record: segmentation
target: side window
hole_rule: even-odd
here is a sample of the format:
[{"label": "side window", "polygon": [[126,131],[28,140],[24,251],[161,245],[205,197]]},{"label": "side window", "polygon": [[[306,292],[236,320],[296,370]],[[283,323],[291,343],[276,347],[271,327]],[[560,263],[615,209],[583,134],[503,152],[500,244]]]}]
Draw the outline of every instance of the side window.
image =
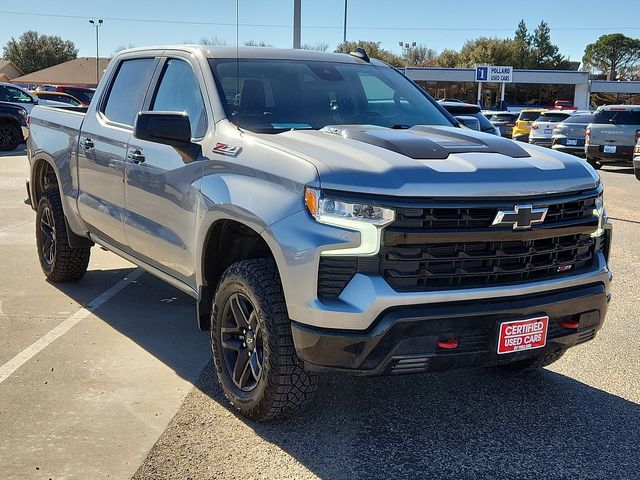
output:
[{"label": "side window", "polygon": [[8,86],[3,86],[2,88],[4,91],[0,93],[0,97],[2,97],[2,101],[17,103],[32,103],[33,101],[31,97],[23,91],[17,88]]},{"label": "side window", "polygon": [[198,138],[205,135],[207,127],[206,111],[198,82],[190,64],[181,60],[171,59],[166,64],[150,110],[160,111],[186,112],[190,119],[192,136]]},{"label": "side window", "polygon": [[141,110],[145,94],[149,85],[154,70],[155,60],[151,58],[126,60],[121,63],[116,74],[115,80],[112,83],[103,113],[111,121],[130,126],[133,126],[137,113]]}]

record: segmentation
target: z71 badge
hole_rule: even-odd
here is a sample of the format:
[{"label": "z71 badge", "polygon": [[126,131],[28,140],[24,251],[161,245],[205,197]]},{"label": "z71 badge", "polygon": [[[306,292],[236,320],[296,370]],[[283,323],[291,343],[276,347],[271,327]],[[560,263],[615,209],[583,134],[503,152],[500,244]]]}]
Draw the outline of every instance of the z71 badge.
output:
[{"label": "z71 badge", "polygon": [[236,156],[240,153],[242,149],[241,147],[228,144],[221,143],[217,143],[212,149],[214,153],[218,153],[224,155],[232,156]]}]

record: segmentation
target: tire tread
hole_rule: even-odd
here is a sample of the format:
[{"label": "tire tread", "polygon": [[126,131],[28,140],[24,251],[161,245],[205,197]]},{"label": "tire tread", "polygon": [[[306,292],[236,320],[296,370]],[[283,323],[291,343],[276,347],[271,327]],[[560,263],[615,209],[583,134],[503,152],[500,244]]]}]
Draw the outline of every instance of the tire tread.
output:
[{"label": "tire tread", "polygon": [[[218,285],[212,310],[211,332],[215,366],[218,374],[218,380],[228,400],[244,415],[256,421],[266,421],[286,417],[304,409],[311,400],[317,388],[317,375],[305,370],[303,363],[297,357],[291,333],[291,328],[280,280],[275,263],[272,259],[263,258],[237,262],[230,266],[223,275]],[[215,340],[215,330],[217,309],[215,300],[223,287],[230,282],[244,282],[255,292],[261,296],[261,308],[265,312],[264,319],[266,330],[272,334],[265,339],[269,344],[269,356],[265,355],[265,361],[269,362],[268,371],[272,373],[265,378],[268,384],[265,388],[263,397],[254,406],[247,408],[236,400],[232,392],[228,392],[220,378],[222,368]],[[265,365],[262,372],[267,370]]]},{"label": "tire tread", "polygon": [[[53,216],[56,230],[56,256],[52,269],[47,269],[43,261],[41,251],[38,245],[38,252],[40,259],[42,269],[48,279],[54,282],[65,282],[76,281],[82,278],[87,270],[90,258],[91,247],[83,247],[75,248],[70,246],[66,229],[66,222],[59,192],[57,188],[49,188],[44,193],[39,205],[38,210],[39,212],[44,202],[48,203]],[[39,222],[36,222],[36,229],[39,230]]]}]

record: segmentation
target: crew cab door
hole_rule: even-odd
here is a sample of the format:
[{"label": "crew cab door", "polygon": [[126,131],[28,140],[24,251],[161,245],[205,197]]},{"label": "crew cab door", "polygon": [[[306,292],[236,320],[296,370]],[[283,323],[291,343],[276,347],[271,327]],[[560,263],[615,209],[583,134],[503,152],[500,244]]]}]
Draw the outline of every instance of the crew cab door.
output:
[{"label": "crew cab door", "polygon": [[104,96],[91,106],[86,115],[79,138],[78,155],[78,176],[79,180],[78,207],[79,212],[91,232],[112,245],[128,251],[124,229],[125,191],[124,184],[124,172],[128,141],[131,136],[135,117],[142,106],[158,61],[153,56],[149,58],[139,58],[123,59],[117,67]]},{"label": "crew cab door", "polygon": [[[132,137],[128,148],[125,189],[126,199],[125,231],[129,244],[137,256],[153,266],[191,286],[195,286],[194,252],[198,183],[202,173],[202,156],[188,157],[173,147]],[[190,56],[161,58],[158,77],[144,109],[152,111],[186,112],[189,116],[193,141],[197,142],[203,138],[207,131],[208,118],[201,88],[201,73],[197,64],[191,62]]]}]

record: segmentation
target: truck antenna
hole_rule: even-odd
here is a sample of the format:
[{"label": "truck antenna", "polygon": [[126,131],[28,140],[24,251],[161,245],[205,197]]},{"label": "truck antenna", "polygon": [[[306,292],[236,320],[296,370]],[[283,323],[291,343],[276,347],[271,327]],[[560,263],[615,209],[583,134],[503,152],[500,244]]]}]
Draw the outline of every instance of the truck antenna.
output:
[{"label": "truck antenna", "polygon": [[350,52],[350,55],[361,59],[368,63],[370,63],[370,59],[365,49],[361,47],[358,47],[354,53],[354,51]]},{"label": "truck antenna", "polygon": [[[236,103],[237,101],[236,110],[236,116],[239,112],[240,104],[239,106],[241,96],[240,93],[239,65],[239,0],[236,0]],[[237,122],[235,122],[238,131],[242,132]]]}]

